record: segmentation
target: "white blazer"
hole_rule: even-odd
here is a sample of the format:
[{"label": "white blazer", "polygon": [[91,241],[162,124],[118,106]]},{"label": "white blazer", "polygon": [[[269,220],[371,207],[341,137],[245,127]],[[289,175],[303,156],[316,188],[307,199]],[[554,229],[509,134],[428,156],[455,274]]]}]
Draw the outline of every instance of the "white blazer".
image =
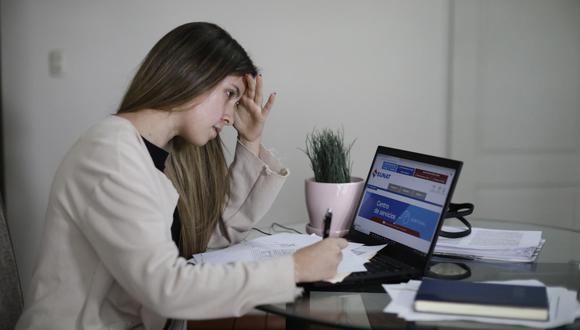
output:
[{"label": "white blazer", "polygon": [[[178,250],[171,237],[171,226],[178,195],[168,178],[156,168],[137,130],[128,120],[117,116],[110,116],[87,131],[68,152],[57,171],[51,189],[40,253],[25,302],[25,308],[16,329],[161,329],[167,319],[203,319],[242,315],[256,305],[291,301],[301,292],[295,285],[293,258],[288,256],[262,262],[188,266],[185,259],[178,257]],[[234,161],[230,167],[232,187],[230,200],[224,213],[224,221],[231,238],[239,242],[244,233],[266,213],[277,195],[288,173],[265,149],[261,149],[259,159],[238,142]],[[209,242],[211,247],[222,246],[229,243],[216,231]]]}]

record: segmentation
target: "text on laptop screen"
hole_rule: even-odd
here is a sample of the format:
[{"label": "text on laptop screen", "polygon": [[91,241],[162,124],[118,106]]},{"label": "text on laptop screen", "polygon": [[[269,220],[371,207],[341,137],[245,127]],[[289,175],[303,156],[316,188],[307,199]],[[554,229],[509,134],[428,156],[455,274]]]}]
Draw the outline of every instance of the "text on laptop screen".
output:
[{"label": "text on laptop screen", "polygon": [[455,173],[454,169],[408,160],[378,153],[376,157],[370,172],[354,222],[354,228],[358,231],[367,234],[373,233],[407,246],[427,254],[437,228]]}]

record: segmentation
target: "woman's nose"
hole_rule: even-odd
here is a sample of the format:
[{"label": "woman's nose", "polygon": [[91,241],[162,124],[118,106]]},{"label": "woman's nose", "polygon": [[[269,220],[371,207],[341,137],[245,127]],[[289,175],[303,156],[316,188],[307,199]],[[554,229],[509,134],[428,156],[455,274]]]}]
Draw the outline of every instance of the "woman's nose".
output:
[{"label": "woman's nose", "polygon": [[233,107],[227,107],[223,115],[222,119],[225,125],[233,125],[234,123],[234,111],[235,111]]},{"label": "woman's nose", "polygon": [[233,115],[231,115],[227,113],[226,112],[222,118],[224,124],[229,126],[233,125],[234,120],[233,119]]}]

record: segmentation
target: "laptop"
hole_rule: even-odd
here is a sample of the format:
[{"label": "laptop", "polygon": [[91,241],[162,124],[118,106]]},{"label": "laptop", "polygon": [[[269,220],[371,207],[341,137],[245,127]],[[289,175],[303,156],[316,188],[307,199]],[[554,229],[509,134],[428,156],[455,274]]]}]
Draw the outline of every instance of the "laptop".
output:
[{"label": "laptop", "polygon": [[334,284],[327,282],[303,283],[303,288],[315,290],[378,283],[395,283],[422,278],[431,258],[443,220],[463,165],[460,161],[382,146],[377,147],[349,232],[345,237],[348,241],[363,243],[367,245],[378,245],[387,244],[365,266],[368,271],[352,273],[341,282]]}]

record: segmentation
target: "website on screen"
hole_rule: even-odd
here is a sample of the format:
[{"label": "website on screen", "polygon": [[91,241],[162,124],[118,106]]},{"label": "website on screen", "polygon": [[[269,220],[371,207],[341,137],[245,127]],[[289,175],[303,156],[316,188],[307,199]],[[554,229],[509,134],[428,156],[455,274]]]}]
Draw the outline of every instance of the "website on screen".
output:
[{"label": "website on screen", "polygon": [[425,253],[427,253],[437,227],[456,170],[399,158],[378,154],[372,167],[354,223],[355,229],[366,234],[373,233],[408,246]]}]

